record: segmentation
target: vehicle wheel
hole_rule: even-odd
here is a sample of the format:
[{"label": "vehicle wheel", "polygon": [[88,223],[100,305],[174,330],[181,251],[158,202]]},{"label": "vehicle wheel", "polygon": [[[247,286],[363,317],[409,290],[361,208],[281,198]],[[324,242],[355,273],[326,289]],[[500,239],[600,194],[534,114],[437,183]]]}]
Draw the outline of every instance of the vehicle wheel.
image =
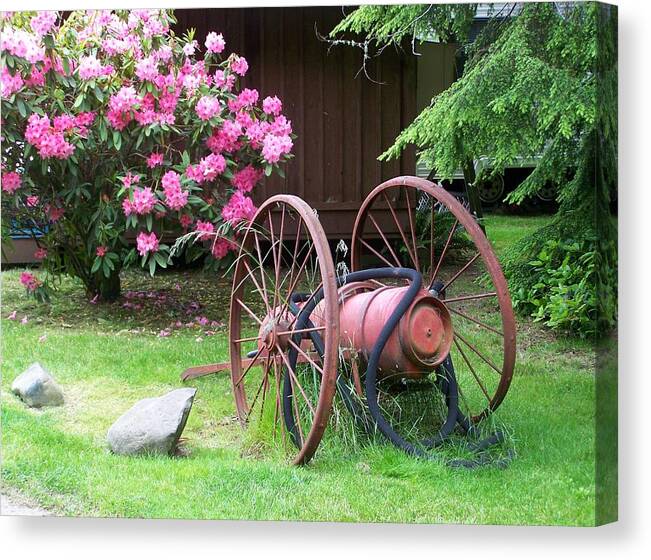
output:
[{"label": "vehicle wheel", "polygon": [[[230,353],[232,385],[238,416],[242,424],[250,427],[254,423],[261,431],[272,430],[273,441],[292,442],[298,450],[293,457],[293,464],[305,464],[312,458],[326,429],[336,388],[339,336],[339,320],[335,271],[326,236],[312,208],[297,196],[277,195],[267,200],[259,209],[243,234],[243,239],[235,267],[230,308]],[[319,303],[309,315],[309,326],[298,324],[301,309],[312,300]],[[301,301],[289,299],[298,292],[302,293]],[[289,233],[295,238],[290,241],[284,237]]]},{"label": "vehicle wheel", "polygon": [[[355,223],[352,240],[351,267],[353,271],[371,267],[404,267],[416,269],[423,275],[423,285],[429,290],[435,289],[441,302],[447,307],[453,319],[453,343],[450,352],[458,381],[460,405],[466,416],[477,422],[495,410],[503,400],[511,383],[516,356],[516,335],[515,320],[507,284],[498,261],[487,238],[471,214],[449,193],[439,185],[420,178],[406,176],[394,178],[376,187],[362,204]],[[395,250],[392,237],[386,233],[393,220],[392,228],[398,232],[403,250]]]}]

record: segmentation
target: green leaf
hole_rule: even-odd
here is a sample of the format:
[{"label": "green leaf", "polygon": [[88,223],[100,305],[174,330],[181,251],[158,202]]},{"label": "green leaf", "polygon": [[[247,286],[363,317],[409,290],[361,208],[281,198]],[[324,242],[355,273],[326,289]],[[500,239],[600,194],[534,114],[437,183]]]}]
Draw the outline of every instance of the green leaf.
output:
[{"label": "green leaf", "polygon": [[73,104],[72,108],[75,109],[79,108],[82,104],[83,103],[85,98],[84,93],[80,93]]},{"label": "green leaf", "polygon": [[113,143],[117,151],[118,150],[119,151],[121,146],[122,140],[122,139],[121,135],[119,131],[115,130],[114,132],[113,130]]},{"label": "green leaf", "polygon": [[25,104],[22,99],[18,98],[17,100],[17,104],[18,110],[21,116],[24,118],[27,116],[27,109]]},{"label": "green leaf", "polygon": [[167,268],[167,262],[165,258],[161,253],[157,252],[154,256],[155,260],[156,260],[157,264],[163,268]]},{"label": "green leaf", "polygon": [[106,142],[108,138],[108,130],[105,122],[103,121],[102,121],[99,128],[99,132],[100,138],[102,142]]},{"label": "green leaf", "polygon": [[97,272],[101,266],[102,265],[102,261],[101,257],[96,257],[92,266],[91,270],[91,274],[93,274]]}]

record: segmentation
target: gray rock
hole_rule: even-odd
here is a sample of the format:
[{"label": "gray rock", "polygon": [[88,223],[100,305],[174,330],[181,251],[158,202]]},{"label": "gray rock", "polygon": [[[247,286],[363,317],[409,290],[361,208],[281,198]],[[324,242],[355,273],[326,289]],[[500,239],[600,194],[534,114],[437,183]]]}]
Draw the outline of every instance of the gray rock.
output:
[{"label": "gray rock", "polygon": [[149,398],[139,401],[121,416],[109,429],[107,435],[108,445],[112,452],[122,455],[167,454],[172,453],[184,428],[191,409],[196,390],[192,388],[182,388],[170,392],[158,398]]},{"label": "gray rock", "polygon": [[55,406],[59,406],[64,404],[63,392],[57,384],[51,374],[37,362],[31,365],[13,381],[11,390],[23,400],[29,407]]}]

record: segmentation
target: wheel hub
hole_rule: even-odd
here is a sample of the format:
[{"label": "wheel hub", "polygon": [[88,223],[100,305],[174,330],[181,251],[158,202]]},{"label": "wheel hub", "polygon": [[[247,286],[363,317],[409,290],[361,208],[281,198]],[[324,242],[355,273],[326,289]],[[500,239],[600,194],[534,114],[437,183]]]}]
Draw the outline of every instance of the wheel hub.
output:
[{"label": "wheel hub", "polygon": [[265,318],[259,330],[258,338],[263,348],[267,348],[268,352],[285,351],[289,348],[289,341],[290,337],[289,333],[291,325],[287,315],[279,316],[272,313]]}]

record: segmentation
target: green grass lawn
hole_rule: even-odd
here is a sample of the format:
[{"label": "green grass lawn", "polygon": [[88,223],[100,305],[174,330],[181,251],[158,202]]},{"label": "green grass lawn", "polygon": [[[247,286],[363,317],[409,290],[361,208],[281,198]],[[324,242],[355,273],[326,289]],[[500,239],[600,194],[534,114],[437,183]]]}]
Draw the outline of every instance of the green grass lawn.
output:
[{"label": "green grass lawn", "polygon": [[[333,429],[327,434],[313,462],[306,468],[291,467],[285,461],[252,453],[236,419],[228,375],[206,377],[190,382],[199,389],[184,435],[182,456],[126,458],[110,454],[104,438],[111,423],[138,399],[161,394],[180,386],[179,373],[188,366],[226,360],[228,282],[196,272],[169,273],[154,280],[134,271],[124,276],[125,289],[145,291],[113,306],[89,304],[78,286],[67,280],[49,308],[29,301],[18,282],[19,270],[2,272],[2,484],[31,497],[43,506],[63,514],[99,516],[446,523],[594,525],[595,496],[593,354],[588,343],[554,335],[525,319],[520,318],[517,372],[508,395],[496,416],[509,431],[515,458],[506,469],[487,467],[470,471],[450,469],[441,462],[411,458],[379,441],[349,441]],[[26,409],[9,391],[13,378],[37,359],[53,372],[68,398],[64,407],[39,411]],[[487,230],[499,251],[545,219],[494,217],[487,220]],[[174,327],[197,315],[216,322],[202,327]],[[167,295],[163,302],[146,295],[154,287]],[[173,332],[169,337],[156,336],[167,327]],[[121,306],[134,300],[140,309]],[[5,319],[15,309],[17,320]]]}]

